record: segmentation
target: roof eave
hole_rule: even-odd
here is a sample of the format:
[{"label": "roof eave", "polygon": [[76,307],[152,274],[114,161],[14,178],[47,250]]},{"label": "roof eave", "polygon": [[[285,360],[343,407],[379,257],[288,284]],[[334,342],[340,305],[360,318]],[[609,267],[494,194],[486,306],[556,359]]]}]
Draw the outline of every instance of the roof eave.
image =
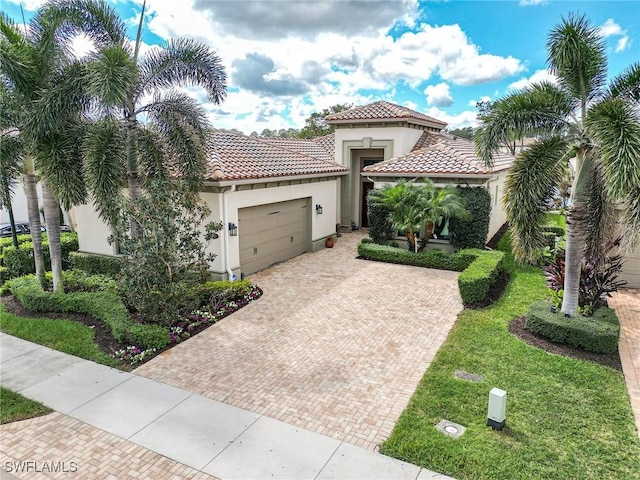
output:
[{"label": "roof eave", "polygon": [[207,186],[223,187],[227,186],[252,184],[261,183],[269,183],[283,181],[300,180],[304,180],[316,178],[323,178],[335,176],[343,176],[348,174],[348,171],[341,171],[337,172],[330,172],[314,174],[296,175],[261,177],[246,178],[236,180],[232,179],[215,181],[207,180],[204,185]]},{"label": "roof eave", "polygon": [[480,174],[476,173],[436,173],[414,172],[395,173],[389,172],[371,172],[363,171],[360,176],[369,177],[392,177],[396,178],[417,177],[444,178],[457,178],[464,177],[484,179],[489,179],[493,177],[495,173],[484,173]]},{"label": "roof eave", "polygon": [[390,123],[405,122],[428,127],[443,129],[448,125],[446,122],[421,120],[411,117],[397,117],[393,118],[360,119],[328,120],[325,119],[325,123],[338,125],[351,124],[381,124]]}]

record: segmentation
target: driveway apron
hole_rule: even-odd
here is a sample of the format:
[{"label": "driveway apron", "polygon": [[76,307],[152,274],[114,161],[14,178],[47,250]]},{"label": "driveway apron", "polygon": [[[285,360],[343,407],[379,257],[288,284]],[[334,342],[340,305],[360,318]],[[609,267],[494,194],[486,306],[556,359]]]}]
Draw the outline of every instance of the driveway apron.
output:
[{"label": "driveway apron", "polygon": [[386,439],[463,307],[457,288],[457,273],[368,261],[357,259],[356,245],[363,237],[362,231],[342,235],[333,248],[305,254],[257,273],[250,278],[265,291],[261,298],[192,338],[158,356],[135,370],[137,374],[275,419],[372,450]]}]

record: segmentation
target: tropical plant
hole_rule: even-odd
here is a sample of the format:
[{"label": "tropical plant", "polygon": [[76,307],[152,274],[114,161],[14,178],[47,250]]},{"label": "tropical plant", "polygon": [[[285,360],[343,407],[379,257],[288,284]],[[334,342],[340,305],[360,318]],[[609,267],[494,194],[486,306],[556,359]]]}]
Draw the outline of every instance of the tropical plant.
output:
[{"label": "tropical plant", "polygon": [[[90,56],[87,68],[88,91],[101,105],[100,119],[90,128],[85,147],[85,163],[87,184],[100,215],[113,226],[117,220],[121,194],[123,180],[127,178],[128,196],[131,201],[141,198],[143,189],[151,180],[178,177],[193,191],[198,191],[205,179],[208,123],[204,109],[189,95],[178,90],[178,87],[196,86],[204,88],[209,100],[217,104],[226,96],[226,74],[217,54],[204,44],[188,39],[173,39],[163,48],[153,48],[144,55],[140,54],[145,7],[144,1],[134,45],[125,42],[100,49]],[[133,216],[130,220],[131,235],[135,239],[141,237],[141,229]],[[119,33],[124,37],[124,25]]]},{"label": "tropical plant", "polygon": [[112,11],[102,3],[87,0],[51,1],[39,9],[24,31],[5,15],[0,12],[0,51],[2,58],[0,65],[4,98],[10,98],[8,114],[3,116],[2,145],[3,166],[13,158],[13,172],[21,167],[27,201],[37,274],[42,285],[44,278],[40,219],[36,189],[36,170],[40,176],[43,193],[45,215],[48,220],[49,242],[55,291],[63,292],[59,216],[59,199],[68,207],[85,199],[84,182],[79,174],[81,162],[79,134],[82,124],[81,112],[86,103],[81,87],[83,65],[70,56],[70,42],[77,34],[84,34],[100,47],[121,39],[114,35]]},{"label": "tropical plant", "polygon": [[[413,181],[400,180],[394,185],[387,185],[380,189],[370,191],[369,196],[371,205],[383,205],[389,212],[389,218],[397,230],[404,231],[409,243],[409,249],[418,252],[418,236],[422,227],[435,224],[441,217],[448,218],[468,218],[468,211],[464,208],[462,200],[455,190],[447,188],[436,189],[430,180],[425,179],[424,183],[417,184]],[[427,233],[426,240],[431,236]]]},{"label": "tropical plant", "polygon": [[520,138],[535,136],[537,140],[518,155],[507,178],[504,199],[508,219],[511,226],[514,252],[519,260],[534,260],[544,241],[540,227],[556,186],[561,182],[569,159],[575,159],[575,177],[571,193],[571,204],[567,213],[566,252],[566,267],[562,313],[573,315],[578,311],[581,263],[585,249],[600,253],[608,238],[616,231],[613,224],[617,219],[612,208],[618,202],[623,208],[622,226],[627,246],[634,243],[640,231],[640,169],[638,163],[640,148],[640,126],[638,104],[640,97],[640,63],[635,63],[607,86],[605,44],[598,28],[590,25],[584,16],[571,15],[551,30],[548,39],[548,68],[557,79],[557,83],[543,82],[510,94],[493,103],[480,116],[482,123],[475,136],[478,154],[488,165],[492,165],[492,155],[515,136]]}]

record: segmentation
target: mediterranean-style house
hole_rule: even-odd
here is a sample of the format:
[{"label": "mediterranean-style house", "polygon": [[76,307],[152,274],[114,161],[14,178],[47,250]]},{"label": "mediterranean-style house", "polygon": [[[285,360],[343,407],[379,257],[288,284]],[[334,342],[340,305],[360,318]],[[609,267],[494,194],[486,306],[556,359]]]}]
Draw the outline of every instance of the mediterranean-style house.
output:
[{"label": "mediterranean-style house", "polygon": [[[213,151],[209,160],[206,181],[201,195],[211,209],[211,221],[223,221],[224,229],[208,247],[216,256],[211,268],[216,278],[239,278],[308,251],[315,251],[324,247],[326,238],[335,235],[337,225],[348,228],[353,224],[367,227],[366,194],[371,188],[403,178],[430,178],[438,186],[470,185],[488,189],[493,199],[489,238],[507,221],[500,200],[506,173],[513,158],[506,154],[499,157],[493,168],[487,168],[476,158],[473,143],[444,133],[446,123],[410,109],[383,100],[328,116],[325,121],[335,127],[335,133],[311,140],[251,137],[225,130],[213,130]],[[109,228],[99,218],[91,204],[74,208],[81,252],[115,255],[115,247],[107,242]]]},{"label": "mediterranean-style house", "polygon": [[[498,155],[492,168],[486,167],[476,156],[473,142],[445,133],[446,123],[410,109],[383,100],[327,116],[325,121],[335,127],[334,133],[313,140],[251,137],[225,130],[213,130],[213,150],[208,165],[206,182],[201,195],[211,209],[210,220],[223,222],[224,228],[207,248],[217,256],[211,268],[216,279],[239,278],[298,255],[324,247],[326,238],[336,234],[337,227],[368,226],[365,198],[369,190],[399,180],[429,178],[438,186],[470,186],[488,189],[492,205],[487,241],[507,220],[501,200],[504,182],[514,157],[507,153]],[[109,228],[100,218],[91,204],[75,207],[70,219],[79,236],[80,251],[108,255],[116,255],[115,246],[108,243]],[[640,248],[626,259],[624,277],[632,287],[640,288]],[[443,247],[448,246],[448,240],[436,240]]]}]

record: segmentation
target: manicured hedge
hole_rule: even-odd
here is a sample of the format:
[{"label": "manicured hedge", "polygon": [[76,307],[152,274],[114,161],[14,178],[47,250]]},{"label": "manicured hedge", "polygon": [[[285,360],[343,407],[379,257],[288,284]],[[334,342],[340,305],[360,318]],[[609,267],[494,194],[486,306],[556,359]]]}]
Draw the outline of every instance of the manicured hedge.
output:
[{"label": "manicured hedge", "polygon": [[[35,263],[33,257],[33,246],[29,236],[29,240],[20,244],[18,249],[12,246],[5,247],[3,250],[3,261],[4,265],[8,270],[10,278],[12,278],[35,273]],[[73,233],[61,233],[62,261],[62,266],[64,270],[70,267],[69,257],[70,253],[78,250],[78,243],[77,234]],[[47,237],[43,236],[42,243],[45,268],[51,270],[50,256]]]},{"label": "manicured hedge", "polygon": [[597,310],[593,316],[589,317],[580,316],[565,318],[564,314],[551,312],[551,303],[543,301],[532,305],[527,313],[526,322],[527,329],[533,333],[549,338],[553,342],[562,343],[581,348],[587,351],[599,353],[612,353],[617,351],[620,326],[614,310],[604,307]]},{"label": "manicured hedge", "polygon": [[550,232],[554,234],[554,236],[560,237],[564,237],[565,233],[565,232],[564,228],[555,224],[548,224],[542,226],[542,231],[545,232]]},{"label": "manicured hedge", "polygon": [[450,219],[449,228],[451,238],[451,242],[457,250],[468,248],[484,248],[487,241],[487,237],[489,228],[491,207],[491,195],[485,188],[477,187],[456,187],[456,191],[464,199],[465,207],[469,212],[470,216],[469,220]]},{"label": "manicured hedge", "polygon": [[59,294],[43,291],[40,287],[36,278],[31,275],[14,279],[10,283],[11,291],[26,310],[33,312],[50,312],[87,314],[105,323],[109,328],[112,334],[117,340],[145,348],[162,348],[169,344],[168,329],[156,325],[136,324],[130,319],[126,308],[117,294],[110,290],[98,292],[82,292]]},{"label": "manicured hedge", "polygon": [[458,276],[458,284],[462,300],[464,304],[473,304],[483,301],[487,296],[491,288],[495,283],[503,268],[504,253],[497,251],[490,251],[475,249],[468,249],[460,252],[470,256],[475,254],[475,260]]},{"label": "manicured hedge", "polygon": [[[0,239],[0,255],[2,255],[4,248],[13,246],[13,242],[12,237],[4,237]],[[20,244],[31,241],[31,234],[22,234],[17,236],[18,244]]]},{"label": "manicured hedge", "polygon": [[4,266],[0,266],[0,285],[4,284],[7,281],[11,278],[9,274],[9,270],[5,267]]},{"label": "manicured hedge", "polygon": [[458,284],[463,303],[468,304],[474,304],[485,299],[490,289],[497,279],[503,267],[504,253],[496,251],[488,251],[477,249],[466,249],[452,254],[436,249],[425,252],[415,253],[401,249],[369,243],[359,243],[358,248],[358,253],[361,258],[392,263],[419,266],[430,268],[462,272],[458,278]]},{"label": "manicured hedge", "polygon": [[93,254],[81,252],[71,252],[69,257],[71,265],[71,268],[83,270],[91,274],[99,274],[108,275],[112,277],[117,277],[121,270],[123,258],[119,257]]}]

